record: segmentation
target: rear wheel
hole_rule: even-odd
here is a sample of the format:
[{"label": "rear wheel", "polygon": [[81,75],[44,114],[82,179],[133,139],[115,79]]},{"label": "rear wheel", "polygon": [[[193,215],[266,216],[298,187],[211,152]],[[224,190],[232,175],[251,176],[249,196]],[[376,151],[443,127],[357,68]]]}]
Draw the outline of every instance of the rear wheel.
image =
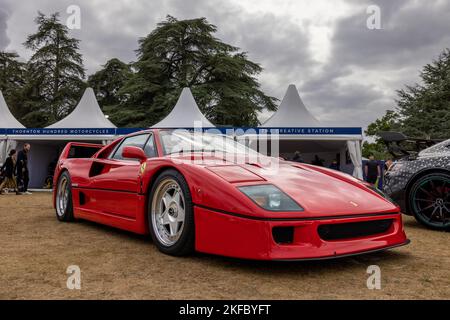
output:
[{"label": "rear wheel", "polygon": [[450,175],[446,173],[430,173],[417,180],[413,185],[409,193],[409,206],[413,214],[417,221],[429,228],[441,230],[446,230],[450,229]]},{"label": "rear wheel", "polygon": [[193,212],[192,200],[188,185],[183,176],[177,170],[167,170],[158,176],[153,186],[150,194],[151,198],[149,202],[148,218],[150,231],[153,241],[161,252],[172,255],[179,256],[186,255],[194,251],[194,240],[195,236]]},{"label": "rear wheel", "polygon": [[58,220],[67,222],[74,220],[73,213],[73,207],[71,187],[71,181],[69,173],[65,170],[60,176],[58,180],[56,193],[56,197],[55,201],[56,203],[56,215]]}]

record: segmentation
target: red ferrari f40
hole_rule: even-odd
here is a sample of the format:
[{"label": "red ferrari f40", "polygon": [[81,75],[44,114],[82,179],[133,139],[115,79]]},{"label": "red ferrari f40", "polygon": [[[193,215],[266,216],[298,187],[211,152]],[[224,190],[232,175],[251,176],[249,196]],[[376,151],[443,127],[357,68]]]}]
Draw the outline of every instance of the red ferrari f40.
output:
[{"label": "red ferrari f40", "polygon": [[172,255],[185,255],[194,251],[246,259],[281,260],[325,259],[385,250],[409,243],[404,231],[399,207],[391,202],[382,192],[351,176],[331,169],[266,157],[226,136],[203,133],[199,136],[194,132],[166,129],[150,129],[119,138],[107,146],[82,143],[68,143],[61,153],[54,176],[53,200],[57,218],[61,221],[84,219],[141,234],[150,234],[159,251]]}]

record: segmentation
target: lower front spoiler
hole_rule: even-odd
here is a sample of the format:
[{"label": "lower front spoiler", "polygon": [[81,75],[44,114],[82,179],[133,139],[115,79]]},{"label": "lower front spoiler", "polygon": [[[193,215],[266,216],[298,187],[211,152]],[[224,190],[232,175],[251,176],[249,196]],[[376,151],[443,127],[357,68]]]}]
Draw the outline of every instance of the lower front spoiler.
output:
[{"label": "lower front spoiler", "polygon": [[[200,252],[238,258],[260,260],[316,260],[331,259],[368,253],[385,250],[408,244],[409,242],[404,232],[400,213],[390,213],[379,215],[349,216],[314,219],[288,220],[269,220],[249,218],[239,215],[229,214],[225,212],[217,212],[206,207],[194,206],[195,230],[195,249]],[[318,230],[319,226],[323,225],[371,221],[381,219],[391,219],[392,223],[388,230],[382,233],[348,239],[324,240],[320,237]],[[288,227],[294,229],[292,243],[276,243],[273,234],[273,228]]]},{"label": "lower front spoiler", "polygon": [[348,254],[337,255],[324,257],[312,258],[308,258],[286,259],[273,259],[273,261],[316,261],[327,260],[343,258],[356,256],[384,251],[391,249],[392,249],[406,245],[410,243],[410,239],[406,239],[403,243],[398,244],[378,249],[371,250],[359,252]]}]

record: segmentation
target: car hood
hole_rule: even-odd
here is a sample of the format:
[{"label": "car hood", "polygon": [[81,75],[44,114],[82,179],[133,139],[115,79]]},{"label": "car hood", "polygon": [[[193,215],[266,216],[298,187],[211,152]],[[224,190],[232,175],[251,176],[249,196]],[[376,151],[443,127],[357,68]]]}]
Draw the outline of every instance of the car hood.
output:
[{"label": "car hood", "polygon": [[[275,166],[258,162],[247,161],[243,164],[242,159],[231,161],[219,157],[209,156],[195,163],[232,184],[236,186],[258,184],[274,184],[299,203],[305,210],[306,215],[322,216],[377,213],[394,212],[399,210],[396,206],[365,186],[363,182],[349,175],[333,170],[321,167],[282,160],[277,161]],[[181,158],[192,160],[192,155],[185,155]]]}]

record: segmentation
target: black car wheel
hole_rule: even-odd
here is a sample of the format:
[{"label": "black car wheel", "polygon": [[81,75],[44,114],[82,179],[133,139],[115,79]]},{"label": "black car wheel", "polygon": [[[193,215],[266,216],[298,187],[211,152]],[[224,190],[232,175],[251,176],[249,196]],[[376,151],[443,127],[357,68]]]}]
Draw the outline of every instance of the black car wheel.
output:
[{"label": "black car wheel", "polygon": [[166,170],[158,176],[151,190],[150,195],[148,213],[149,230],[153,241],[161,252],[176,256],[186,255],[194,251],[194,240],[195,236],[193,210],[191,196],[188,185],[184,178],[178,171],[172,170]]},{"label": "black car wheel", "polygon": [[450,229],[450,175],[445,173],[430,173],[417,180],[412,186],[409,193],[409,207],[417,221],[429,228],[441,230],[446,230]]}]

